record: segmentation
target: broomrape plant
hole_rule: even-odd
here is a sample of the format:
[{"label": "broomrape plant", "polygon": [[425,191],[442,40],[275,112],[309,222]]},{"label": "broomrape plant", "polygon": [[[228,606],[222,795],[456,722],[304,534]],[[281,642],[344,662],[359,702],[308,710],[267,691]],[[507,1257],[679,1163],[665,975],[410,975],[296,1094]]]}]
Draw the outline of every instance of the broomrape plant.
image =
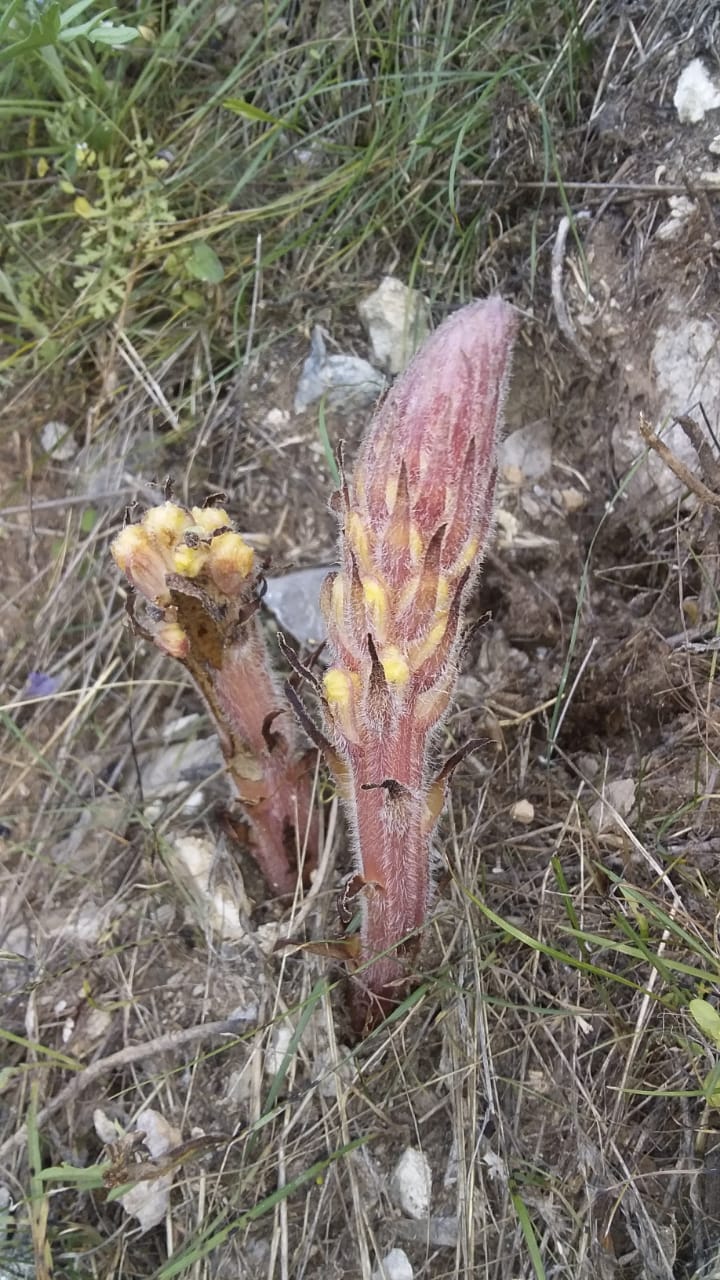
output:
[{"label": "broomrape plant", "polygon": [[[272,672],[257,615],[260,599],[253,551],[235,530],[225,510],[209,505],[189,510],[168,501],[147,511],[139,523],[125,526],[112,545],[113,558],[130,583],[129,611],[135,630],[188,669],[217,726],[228,769],[244,808],[252,835],[251,850],[270,887],[279,894],[293,893],[298,878],[298,856],[307,840],[305,870],[309,871],[315,858],[316,826],[311,816],[311,773],[309,755],[298,750],[296,726]],[[136,606],[137,595],[145,603],[141,613]]]},{"label": "broomrape plant", "polygon": [[482,559],[493,517],[497,439],[515,332],[515,312],[499,298],[466,306],[444,322],[425,344],[375,413],[350,482],[343,480],[335,501],[340,523],[340,571],[326,579],[321,599],[335,664],[325,673],[322,692],[330,741],[329,755],[353,830],[358,872],[351,886],[361,906],[360,971],[355,987],[355,1022],[365,1030],[404,993],[430,902],[430,838],[445,801],[446,784],[453,770],[474,743],[469,743],[435,772],[432,765],[433,738],[450,704],[462,642],[464,606]]},{"label": "broomrape plant", "polygon": [[[286,695],[312,741],[323,750],[346,806],[357,866],[344,897],[360,906],[360,936],[347,939],[346,951],[354,968],[353,1012],[356,1028],[364,1033],[403,997],[410,980],[431,898],[431,839],[453,770],[475,743],[467,743],[438,768],[433,763],[433,744],[455,688],[468,593],[479,569],[493,519],[497,442],[516,326],[514,309],[498,298],[468,305],[447,319],[422,348],[375,412],[350,481],[343,475],[333,503],[340,525],[340,571],[326,578],[321,599],[333,662],[321,681],[281,642],[285,655],[323,703],[327,737],[318,730],[291,684]],[[226,513],[213,507],[185,509],[167,501],[121,532],[112,547],[116,562],[147,605],[142,622],[133,611],[135,628],[188,668],[220,727],[226,759],[255,837],[255,855],[270,885],[278,892],[291,892],[295,881],[292,850],[308,831],[311,863],[316,832],[310,815],[309,760],[298,751],[292,718],[281,704],[255,614],[259,603],[252,551],[233,529]]]}]

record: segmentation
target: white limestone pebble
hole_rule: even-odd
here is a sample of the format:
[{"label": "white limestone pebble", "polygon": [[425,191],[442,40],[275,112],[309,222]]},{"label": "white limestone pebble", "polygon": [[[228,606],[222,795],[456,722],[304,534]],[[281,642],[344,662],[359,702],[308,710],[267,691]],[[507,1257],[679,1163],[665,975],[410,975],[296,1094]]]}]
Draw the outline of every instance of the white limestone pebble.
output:
[{"label": "white limestone pebble", "polygon": [[673,100],[679,119],[683,123],[698,123],[703,120],[706,113],[720,107],[720,91],[701,59],[695,58],[685,66],[679,77]]},{"label": "white limestone pebble", "polygon": [[372,1280],[413,1280],[413,1269],[409,1259],[404,1250],[398,1248],[394,1248],[382,1259],[380,1267],[373,1270]]},{"label": "white limestone pebble", "polygon": [[406,1216],[418,1220],[426,1218],[429,1213],[432,1184],[432,1171],[427,1158],[422,1151],[414,1148],[407,1148],[400,1157],[392,1176],[392,1188],[396,1202]]}]

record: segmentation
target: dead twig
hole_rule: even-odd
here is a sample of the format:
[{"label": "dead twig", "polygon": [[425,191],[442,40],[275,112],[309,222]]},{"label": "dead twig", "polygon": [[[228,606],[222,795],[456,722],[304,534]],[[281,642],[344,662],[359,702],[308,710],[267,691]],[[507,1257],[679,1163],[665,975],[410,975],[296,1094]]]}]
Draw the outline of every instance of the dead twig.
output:
[{"label": "dead twig", "polygon": [[[685,465],[660,438],[653,430],[645,418],[641,415],[639,424],[641,434],[645,442],[663,461],[683,485],[703,503],[720,510],[720,494],[716,494]],[[695,441],[688,430],[688,422],[692,422],[693,427],[699,432],[697,424],[686,418],[678,418],[677,421],[693,444],[697,448]]]},{"label": "dead twig", "polygon": [[[176,1049],[181,1046],[219,1034],[238,1032],[238,1023],[231,1018],[218,1021],[200,1024],[167,1033],[143,1044],[128,1046],[90,1064],[70,1080],[59,1093],[37,1112],[36,1123],[38,1130],[61,1108],[75,1101],[94,1081],[107,1072],[127,1066],[137,1061]],[[27,1142],[27,1124],[23,1123],[14,1134],[0,1146],[0,1164]]]},{"label": "dead twig", "polygon": [[[566,241],[571,225],[570,217],[564,216],[559,223],[553,248],[551,270],[551,289],[554,309],[558,325],[562,333],[581,360],[594,374],[599,373],[599,367],[579,339],[569,313],[563,290],[563,273]],[[575,221],[589,219],[590,215],[586,210],[575,214]]]},{"label": "dead twig", "polygon": [[682,429],[697,453],[700,463],[703,475],[709,486],[720,494],[720,464],[714,455],[709,440],[698,423],[690,415],[679,415],[674,420]]}]

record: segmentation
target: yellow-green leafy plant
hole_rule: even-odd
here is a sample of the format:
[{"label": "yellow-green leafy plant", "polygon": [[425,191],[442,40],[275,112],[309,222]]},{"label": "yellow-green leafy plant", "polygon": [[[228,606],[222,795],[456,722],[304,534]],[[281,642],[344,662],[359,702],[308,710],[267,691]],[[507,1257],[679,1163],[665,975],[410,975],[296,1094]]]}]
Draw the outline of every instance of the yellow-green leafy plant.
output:
[{"label": "yellow-green leafy plant", "polygon": [[73,285],[91,316],[99,320],[117,314],[126,298],[129,272],[136,271],[147,258],[161,256],[175,219],[161,176],[167,168],[167,161],[157,157],[152,139],[138,137],[133,148],[116,164],[83,143],[75,147],[75,178],[73,183],[65,182],[64,188],[74,195],[73,210],[85,225],[73,257],[76,270]]},{"label": "yellow-green leafy plant", "polygon": [[493,520],[497,440],[515,333],[515,312],[498,298],[466,306],[447,319],[429,339],[375,412],[350,481],[343,480],[335,501],[340,524],[340,570],[326,580],[321,598],[334,662],[324,675],[322,691],[329,742],[328,755],[346,806],[356,852],[357,873],[350,886],[357,894],[362,921],[354,992],[355,1022],[363,1031],[400,999],[407,987],[431,897],[430,838],[444,804],[447,780],[470,743],[440,767],[435,763],[433,747],[455,687],[467,596],[478,572]]},{"label": "yellow-green leafy plant", "polygon": [[188,670],[206,703],[218,729],[223,752],[251,831],[251,850],[270,887],[278,894],[292,893],[297,886],[299,861],[304,851],[304,869],[309,872],[315,860],[317,832],[311,809],[312,760],[298,744],[297,728],[272,671],[258,617],[261,577],[256,569],[254,552],[234,528],[226,510],[210,505],[189,510],[169,500],[147,511],[139,522],[126,525],[111,545],[113,557],[130,584],[129,610],[135,630]]}]

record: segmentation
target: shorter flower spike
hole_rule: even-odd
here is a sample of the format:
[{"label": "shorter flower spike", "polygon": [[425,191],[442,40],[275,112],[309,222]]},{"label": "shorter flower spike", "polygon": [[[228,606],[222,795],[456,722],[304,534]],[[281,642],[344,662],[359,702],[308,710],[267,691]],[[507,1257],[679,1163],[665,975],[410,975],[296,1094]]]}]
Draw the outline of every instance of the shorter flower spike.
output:
[{"label": "shorter flower spike", "polygon": [[430,901],[430,837],[445,800],[446,772],[441,770],[433,782],[432,751],[434,733],[446,712],[454,689],[465,605],[485,549],[493,519],[497,441],[516,325],[514,309],[498,298],[465,306],[445,321],[427,341],[378,409],[366,435],[353,475],[332,503],[340,522],[340,572],[327,580],[321,599],[334,661],[324,678],[324,706],[328,735],[343,764],[341,785],[357,851],[357,895],[362,914],[360,967],[355,979],[355,1019],[361,1031],[387,1011],[406,989]]},{"label": "shorter flower spike", "polygon": [[292,893],[296,885],[298,853],[307,841],[306,871],[310,870],[316,858],[317,829],[312,816],[309,760],[298,748],[295,723],[272,672],[256,614],[260,605],[253,550],[235,529],[226,511],[216,507],[186,509],[168,500],[147,511],[139,523],[126,526],[112,543],[112,555],[133,589],[145,601],[142,616],[133,604],[132,615],[136,629],[167,655],[183,662],[204,698],[217,726],[228,768],[246,812],[254,841],[252,851],[271,888],[278,893]]}]

